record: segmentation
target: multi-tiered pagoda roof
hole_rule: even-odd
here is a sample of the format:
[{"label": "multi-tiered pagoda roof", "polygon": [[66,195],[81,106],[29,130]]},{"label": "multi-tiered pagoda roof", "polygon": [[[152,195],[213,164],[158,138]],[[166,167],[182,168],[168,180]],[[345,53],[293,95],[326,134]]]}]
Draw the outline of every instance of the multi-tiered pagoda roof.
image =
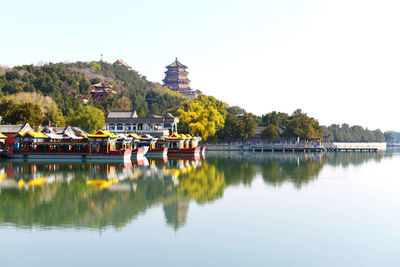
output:
[{"label": "multi-tiered pagoda roof", "polygon": [[189,91],[191,90],[190,85],[190,81],[188,78],[187,66],[179,62],[177,58],[176,58],[174,62],[169,65],[166,66],[167,70],[166,72],[165,70],[164,86],[169,88],[170,90],[175,91]]}]

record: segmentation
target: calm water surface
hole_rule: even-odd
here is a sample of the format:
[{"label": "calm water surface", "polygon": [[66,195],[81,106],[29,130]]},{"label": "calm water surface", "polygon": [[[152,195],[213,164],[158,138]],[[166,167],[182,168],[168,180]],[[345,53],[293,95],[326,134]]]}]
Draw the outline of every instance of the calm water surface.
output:
[{"label": "calm water surface", "polygon": [[143,161],[121,164],[59,162],[32,162],[0,160],[0,266],[400,266],[400,154],[393,152],[382,153],[313,154],[275,153],[208,155],[206,159],[196,160]]}]

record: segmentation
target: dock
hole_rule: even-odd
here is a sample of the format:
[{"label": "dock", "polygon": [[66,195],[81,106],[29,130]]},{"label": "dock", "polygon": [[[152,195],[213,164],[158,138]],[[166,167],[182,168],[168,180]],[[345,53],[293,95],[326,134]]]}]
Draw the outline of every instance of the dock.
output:
[{"label": "dock", "polygon": [[379,151],[386,151],[386,143],[380,142],[370,143],[354,142],[337,142],[333,143],[322,143],[318,145],[314,145],[307,143],[286,144],[278,143],[274,144],[268,143],[248,144],[207,144],[207,151],[235,151],[258,152],[301,152],[305,153],[316,152],[348,152],[371,153],[375,153]]}]

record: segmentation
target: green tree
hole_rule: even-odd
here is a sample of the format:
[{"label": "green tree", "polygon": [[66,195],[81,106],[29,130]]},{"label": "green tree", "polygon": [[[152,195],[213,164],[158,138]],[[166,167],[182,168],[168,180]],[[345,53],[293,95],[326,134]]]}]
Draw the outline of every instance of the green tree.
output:
[{"label": "green tree", "polygon": [[261,137],[267,139],[271,140],[279,138],[280,136],[278,129],[278,126],[271,124],[269,124],[261,133]]},{"label": "green tree", "polygon": [[240,137],[241,131],[241,127],[240,122],[236,115],[232,115],[230,112],[226,115],[224,127],[218,131],[218,135],[219,139],[230,139],[238,137]]},{"label": "green tree", "polygon": [[267,126],[271,124],[277,126],[286,126],[289,118],[288,114],[280,112],[273,111],[262,116],[262,125]]},{"label": "green tree", "polygon": [[46,112],[45,117],[43,124],[48,125],[62,127],[66,126],[66,119],[63,115],[60,109],[56,109],[54,110],[53,110]]},{"label": "green tree", "polygon": [[19,73],[17,72],[19,71],[11,70],[13,71],[6,72],[5,76],[6,80],[10,81],[12,80],[16,80],[17,78],[17,80],[21,79],[21,77]]},{"label": "green tree", "polygon": [[237,115],[245,113],[246,111],[242,108],[238,106],[229,106],[231,107],[227,107],[226,110],[228,113],[236,116]]},{"label": "green tree", "polygon": [[391,132],[385,132],[384,134],[385,140],[386,142],[393,141],[394,139],[393,133]]},{"label": "green tree", "polygon": [[127,97],[123,96],[119,98],[113,103],[112,109],[115,110],[119,110],[123,111],[125,110],[129,110],[131,109],[131,105],[130,101]]},{"label": "green tree", "polygon": [[313,118],[309,117],[306,113],[303,113],[301,109],[297,109],[289,118],[285,132],[286,137],[298,137],[303,140],[308,140],[312,138],[318,138],[322,137],[322,128],[319,124],[318,121]]},{"label": "green tree", "polygon": [[10,106],[9,110],[5,115],[3,119],[3,123],[8,124],[23,124],[28,123],[32,126],[40,126],[44,119],[44,116],[40,106],[36,104],[30,103],[23,103],[21,104],[14,104]]},{"label": "green tree", "polygon": [[254,136],[256,127],[257,125],[253,118],[253,114],[251,113],[245,113],[241,119],[240,120],[240,137],[243,139],[247,139],[253,136]]},{"label": "green tree", "polygon": [[70,110],[67,121],[69,126],[77,126],[83,129],[88,132],[92,132],[100,128],[104,127],[105,123],[105,118],[104,114],[100,109],[90,106],[85,106],[81,105],[75,110]]}]

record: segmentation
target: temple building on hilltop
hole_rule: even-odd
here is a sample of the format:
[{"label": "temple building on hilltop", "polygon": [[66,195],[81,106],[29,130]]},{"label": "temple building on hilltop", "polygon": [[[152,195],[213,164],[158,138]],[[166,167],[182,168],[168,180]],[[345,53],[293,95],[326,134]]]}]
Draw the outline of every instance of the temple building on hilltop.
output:
[{"label": "temple building on hilltop", "polygon": [[106,129],[113,133],[128,133],[149,134],[155,137],[160,137],[167,136],[173,132],[177,131],[177,127],[179,119],[175,117],[169,113],[164,116],[159,116],[150,114],[145,117],[141,118],[138,117],[136,111],[111,111],[108,115],[106,119]]},{"label": "temple building on hilltop", "polygon": [[111,89],[112,87],[113,86],[103,81],[102,82],[92,85],[92,89],[93,88],[90,92],[90,97],[96,100],[100,101],[104,100],[105,97],[110,94],[117,94],[117,92]]},{"label": "temple building on hilltop", "polygon": [[125,60],[119,59],[115,62],[114,61],[114,65],[124,66],[128,68],[130,70],[133,68],[124,61]]},{"label": "temple building on hilltop", "polygon": [[163,81],[164,83],[163,85],[172,91],[181,93],[185,98],[196,98],[201,92],[198,90],[192,90],[190,87],[190,81],[188,78],[187,66],[186,66],[179,62],[177,57],[174,62],[167,66],[166,65],[167,71],[165,71],[165,77]]}]

